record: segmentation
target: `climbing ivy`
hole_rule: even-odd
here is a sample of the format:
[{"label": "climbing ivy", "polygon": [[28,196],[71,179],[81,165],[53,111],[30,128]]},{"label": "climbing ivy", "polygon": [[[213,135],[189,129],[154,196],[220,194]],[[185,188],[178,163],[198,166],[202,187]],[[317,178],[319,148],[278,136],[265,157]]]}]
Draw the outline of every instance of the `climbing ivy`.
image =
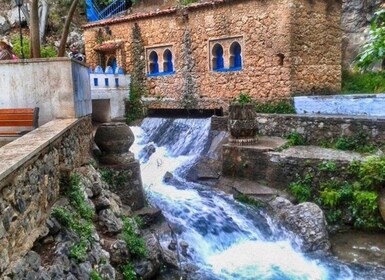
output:
[{"label": "climbing ivy", "polygon": [[145,96],[147,92],[146,80],[145,71],[145,63],[144,59],[145,53],[140,27],[135,23],[132,28],[132,39],[133,69],[131,79],[130,90],[130,94],[128,100],[126,104],[126,115],[127,123],[130,123],[135,120],[143,117],[144,115],[143,111],[142,96]]}]

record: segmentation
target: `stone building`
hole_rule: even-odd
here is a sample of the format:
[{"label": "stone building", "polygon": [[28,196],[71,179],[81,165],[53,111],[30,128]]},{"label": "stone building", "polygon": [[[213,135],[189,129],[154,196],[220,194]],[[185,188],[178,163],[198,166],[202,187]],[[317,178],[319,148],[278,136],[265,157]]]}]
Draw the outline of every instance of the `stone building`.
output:
[{"label": "stone building", "polygon": [[[102,67],[118,65],[129,73],[135,72],[139,59],[145,64],[147,92],[145,100],[150,108],[181,108],[210,109],[227,108],[230,101],[241,93],[247,93],[256,99],[265,100],[283,99],[294,95],[323,94],[339,91],[341,84],[341,30],[340,26],[341,8],[341,0],[210,0],[202,1],[183,7],[174,0],[151,0],[141,1],[124,15],[84,25],[85,30],[86,52],[87,60],[93,68],[100,64]],[[133,39],[135,26],[140,32],[143,50],[139,50]]]}]

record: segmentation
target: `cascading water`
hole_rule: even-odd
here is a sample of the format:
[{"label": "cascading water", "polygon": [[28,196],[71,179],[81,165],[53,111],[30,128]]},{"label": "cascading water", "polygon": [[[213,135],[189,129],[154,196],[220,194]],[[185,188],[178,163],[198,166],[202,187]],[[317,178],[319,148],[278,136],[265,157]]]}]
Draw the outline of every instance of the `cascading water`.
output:
[{"label": "cascading water", "polygon": [[[161,209],[169,222],[178,227],[178,239],[186,241],[189,245],[189,261],[199,268],[198,273],[191,279],[232,279],[237,280],[260,279],[370,279],[377,278],[378,273],[371,269],[353,268],[341,263],[330,257],[314,258],[307,257],[293,246],[295,237],[277,225],[262,211],[256,211],[235,201],[228,195],[203,185],[186,181],[185,176],[188,168],[197,157],[208,150],[210,119],[152,119],[146,118],[140,127],[131,128],[137,138],[131,150],[141,159],[142,178],[146,192],[151,204],[155,205]],[[165,183],[163,177],[168,172],[173,173],[173,179]]]}]

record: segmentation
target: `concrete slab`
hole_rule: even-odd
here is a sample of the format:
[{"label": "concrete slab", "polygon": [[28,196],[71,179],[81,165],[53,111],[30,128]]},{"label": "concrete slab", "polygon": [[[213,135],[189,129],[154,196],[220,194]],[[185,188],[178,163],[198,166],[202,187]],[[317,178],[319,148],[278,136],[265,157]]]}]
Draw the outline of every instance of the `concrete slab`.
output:
[{"label": "concrete slab", "polygon": [[234,143],[225,144],[225,146],[230,146],[237,147],[241,149],[261,150],[266,151],[273,151],[281,147],[286,144],[288,140],[278,137],[277,137],[262,136],[258,138],[258,142],[256,144],[250,145],[238,145]]},{"label": "concrete slab", "polygon": [[272,155],[279,155],[281,158],[286,157],[291,157],[305,159],[331,160],[340,161],[345,161],[362,160],[363,156],[359,153],[348,151],[344,151],[327,148],[324,148],[316,146],[295,146],[280,152],[273,153],[275,152],[269,153]]}]

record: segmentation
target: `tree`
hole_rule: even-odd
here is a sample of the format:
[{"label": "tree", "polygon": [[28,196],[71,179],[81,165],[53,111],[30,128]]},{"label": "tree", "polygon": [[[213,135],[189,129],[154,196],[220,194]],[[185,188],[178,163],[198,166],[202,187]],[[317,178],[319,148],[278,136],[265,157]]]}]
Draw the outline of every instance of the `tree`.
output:
[{"label": "tree", "polygon": [[67,39],[69,32],[70,25],[77,6],[79,2],[79,0],[73,0],[67,17],[65,23],[63,33],[62,35],[58,53],[58,57],[63,57],[65,54],[65,50]]},{"label": "tree", "polygon": [[40,46],[40,38],[39,25],[38,0],[32,0],[31,5],[30,29],[31,37],[31,57],[34,58],[39,58],[41,57]]},{"label": "tree", "polygon": [[360,52],[355,60],[357,66],[362,70],[366,70],[372,65],[377,62],[381,62],[382,66],[382,70],[385,70],[385,8],[382,8],[375,12],[374,17],[371,23],[369,36],[369,40],[363,45]]}]

